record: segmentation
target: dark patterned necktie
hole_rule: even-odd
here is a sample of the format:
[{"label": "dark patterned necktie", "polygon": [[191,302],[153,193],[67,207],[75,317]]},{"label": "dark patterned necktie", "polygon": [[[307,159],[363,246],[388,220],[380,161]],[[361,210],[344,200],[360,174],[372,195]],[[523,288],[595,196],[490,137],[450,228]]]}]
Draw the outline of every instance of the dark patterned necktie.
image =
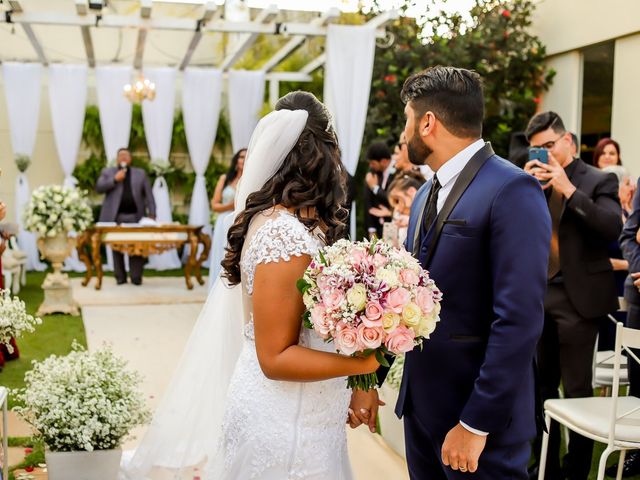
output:
[{"label": "dark patterned necktie", "polygon": [[433,183],[429,195],[425,209],[424,218],[423,224],[425,232],[428,232],[431,226],[437,215],[437,204],[438,194],[441,188],[441,184],[440,184],[436,175],[433,175]]}]

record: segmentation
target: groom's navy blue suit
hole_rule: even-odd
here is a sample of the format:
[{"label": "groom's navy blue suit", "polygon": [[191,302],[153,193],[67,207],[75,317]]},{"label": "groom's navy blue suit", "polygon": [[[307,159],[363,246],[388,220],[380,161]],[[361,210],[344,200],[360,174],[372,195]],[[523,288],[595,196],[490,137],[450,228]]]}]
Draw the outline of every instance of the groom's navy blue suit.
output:
[{"label": "groom's navy blue suit", "polygon": [[412,479],[429,480],[469,478],[471,474],[457,472],[441,464],[441,448],[447,433],[461,421],[474,429],[488,433],[486,447],[479,461],[479,469],[471,478],[493,480],[526,478],[526,468],[529,457],[529,442],[536,434],[536,394],[534,357],[544,320],[543,301],[546,288],[551,225],[547,203],[537,180],[495,154],[488,143],[471,159],[458,178],[441,211],[430,227],[420,225],[432,182],[427,182],[416,195],[410,217],[406,247],[415,254],[443,292],[441,321],[422,349],[407,354],[396,413],[404,417],[408,464]]}]

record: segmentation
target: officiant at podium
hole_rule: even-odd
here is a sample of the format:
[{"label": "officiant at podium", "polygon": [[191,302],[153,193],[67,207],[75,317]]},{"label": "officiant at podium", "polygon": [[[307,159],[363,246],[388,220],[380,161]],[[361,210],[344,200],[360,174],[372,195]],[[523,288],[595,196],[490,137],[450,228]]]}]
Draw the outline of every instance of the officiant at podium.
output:
[{"label": "officiant at podium", "polygon": [[[145,172],[142,168],[131,167],[131,155],[127,148],[120,148],[117,154],[117,166],[104,168],[96,184],[96,192],[106,194],[101,210],[99,220],[101,222],[138,223],[145,215],[155,219],[156,209],[150,182]],[[144,256],[129,256],[129,263],[130,276],[133,284],[141,285],[144,260]],[[114,272],[118,286],[127,282],[127,277],[124,262],[124,254],[113,250]]]}]

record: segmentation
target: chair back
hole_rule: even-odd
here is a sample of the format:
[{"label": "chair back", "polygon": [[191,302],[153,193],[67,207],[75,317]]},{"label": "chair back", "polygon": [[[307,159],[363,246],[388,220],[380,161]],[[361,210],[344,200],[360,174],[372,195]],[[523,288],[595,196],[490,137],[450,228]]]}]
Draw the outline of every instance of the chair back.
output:
[{"label": "chair back", "polygon": [[640,358],[633,352],[629,349],[640,349],[640,330],[626,327],[619,321],[616,325],[616,335],[614,355],[614,370],[612,392],[612,407],[609,436],[608,442],[611,447],[615,439],[615,431],[616,423],[622,418],[634,413],[638,408],[625,412],[620,415],[618,413],[618,403],[620,383],[620,372],[623,352],[627,352],[628,361],[634,361],[640,364]]}]

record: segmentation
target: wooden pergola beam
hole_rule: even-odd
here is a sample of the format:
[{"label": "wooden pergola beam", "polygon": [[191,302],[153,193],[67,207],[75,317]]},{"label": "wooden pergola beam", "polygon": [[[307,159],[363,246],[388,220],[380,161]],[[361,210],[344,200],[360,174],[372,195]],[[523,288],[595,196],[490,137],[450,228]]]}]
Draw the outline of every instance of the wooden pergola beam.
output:
[{"label": "wooden pergola beam", "polygon": [[[233,64],[237,62],[246,51],[249,48],[254,44],[259,34],[260,33],[244,33],[237,43],[227,55],[220,66],[220,68],[224,70],[230,68]],[[271,5],[260,12],[252,23],[259,24],[266,24],[272,20],[277,15],[278,11],[277,7]]]},{"label": "wooden pergola beam", "polygon": [[202,37],[202,27],[216,15],[219,11],[215,2],[209,1],[205,7],[205,12],[202,18],[197,25],[184,57],[180,65],[180,70],[184,70],[188,65]]},{"label": "wooden pergola beam", "polygon": [[143,23],[139,28],[138,33],[135,56],[133,65],[135,69],[142,69],[144,50],[148,31],[145,25],[150,21],[152,4],[151,0],[141,0],[140,18]]},{"label": "wooden pergola beam", "polygon": [[[83,39],[88,64],[92,69],[96,65],[94,48],[90,31],[90,27],[86,26],[81,26],[81,32]],[[76,11],[79,16],[83,16],[88,13],[88,9],[86,0],[76,0],[75,4],[76,6]]]}]

